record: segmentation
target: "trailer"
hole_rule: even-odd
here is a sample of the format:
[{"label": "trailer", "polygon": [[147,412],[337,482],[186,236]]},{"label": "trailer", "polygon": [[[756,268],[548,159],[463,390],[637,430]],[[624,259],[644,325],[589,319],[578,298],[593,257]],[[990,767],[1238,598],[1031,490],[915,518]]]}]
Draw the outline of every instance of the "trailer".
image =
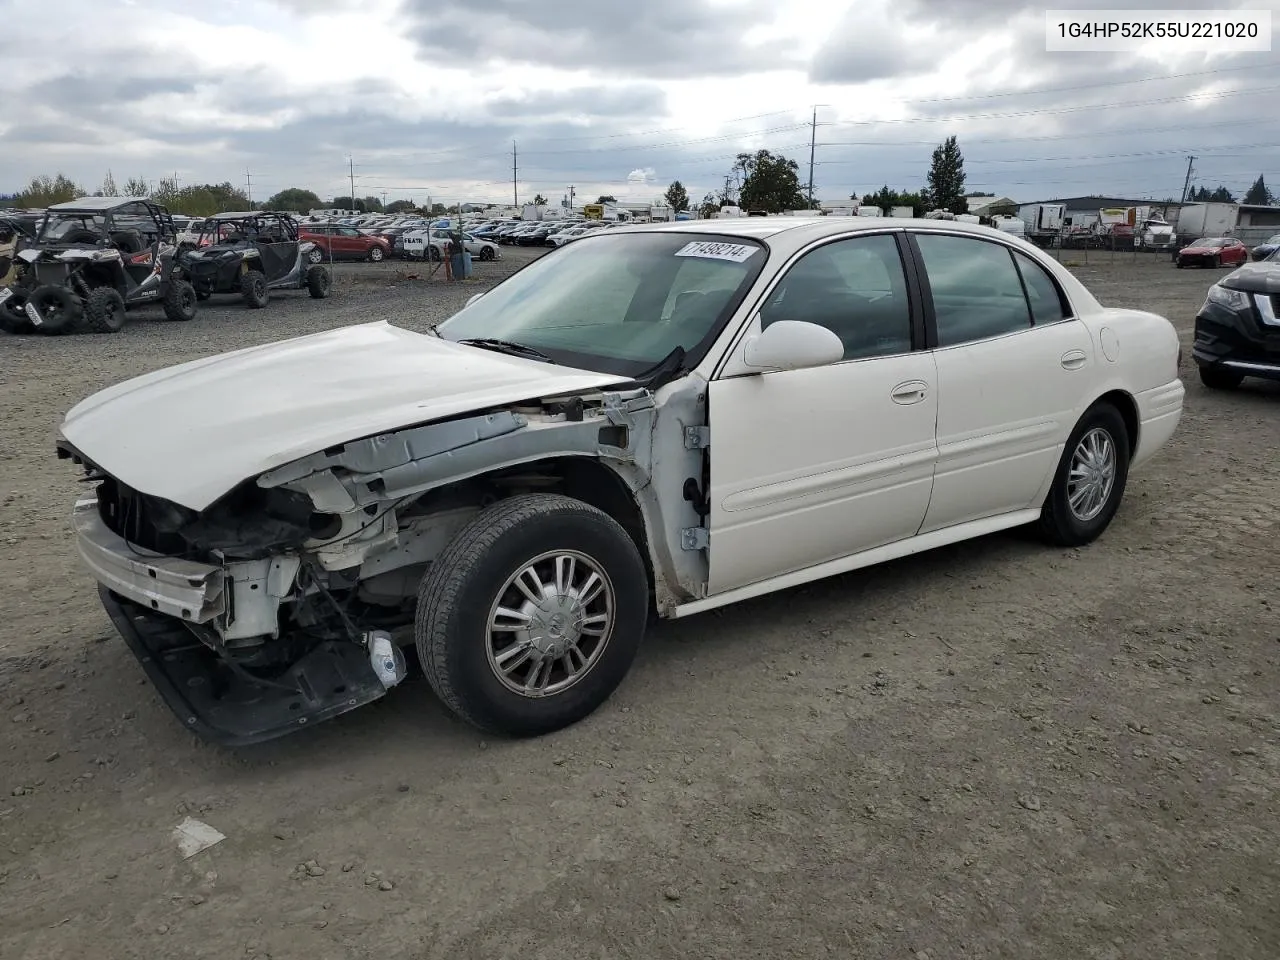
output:
[{"label": "trailer", "polygon": [[866,205],[858,208],[856,215],[860,217],[869,217],[878,218],[883,216],[883,212],[881,208],[877,206]]},{"label": "trailer", "polygon": [[895,206],[891,208],[889,215],[892,218],[914,218],[914,208],[911,206]]},{"label": "trailer", "polygon": [[1238,226],[1239,214],[1239,206],[1233,203],[1208,202],[1189,204],[1180,209],[1176,221],[1177,246],[1182,246],[1200,237],[1220,237],[1227,236]]},{"label": "trailer", "polygon": [[1038,203],[1019,206],[1017,215],[1024,225],[1024,236],[1039,247],[1049,247],[1058,242],[1063,229],[1066,205],[1058,203]]}]

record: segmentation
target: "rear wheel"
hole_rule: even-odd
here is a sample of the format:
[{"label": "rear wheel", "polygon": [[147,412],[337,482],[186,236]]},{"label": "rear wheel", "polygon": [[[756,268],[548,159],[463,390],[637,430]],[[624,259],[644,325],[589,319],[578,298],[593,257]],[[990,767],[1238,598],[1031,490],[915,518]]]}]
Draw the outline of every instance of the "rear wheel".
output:
[{"label": "rear wheel", "polygon": [[1051,489],[1043,507],[1039,523],[1041,533],[1050,543],[1061,546],[1082,546],[1095,540],[1109,525],[1119,507],[1127,481],[1131,441],[1124,421],[1118,410],[1110,403],[1100,402],[1091,407],[1080,420],[1067,442]]},{"label": "rear wheel", "polygon": [[583,502],[559,495],[533,494],[513,497],[486,508],[461,530],[427,571],[419,590],[415,629],[416,646],[428,681],[441,700],[463,719],[484,730],[515,736],[536,736],[568,726],[592,713],[613,693],[631,667],[646,626],[649,596],[647,574],[635,543],[614,519]]},{"label": "rear wheel", "polygon": [[122,330],[126,321],[126,308],[124,300],[116,289],[108,287],[99,287],[91,291],[85,303],[83,317],[85,329],[95,333],[116,333]]},{"label": "rear wheel", "polygon": [[198,295],[193,285],[184,280],[175,280],[170,283],[164,302],[164,309],[167,319],[176,322],[189,322],[196,316]]},{"label": "rear wheel", "polygon": [[324,299],[329,295],[331,284],[330,273],[322,266],[311,266],[307,272],[306,279],[306,286],[311,297],[315,299]]},{"label": "rear wheel", "polygon": [[49,335],[61,334],[71,329],[82,317],[82,308],[78,299],[66,288],[54,285],[45,285],[34,290],[28,299],[28,305],[33,307],[42,320],[39,324],[31,323],[38,332]]},{"label": "rear wheel", "polygon": [[263,308],[267,304],[269,295],[265,277],[261,272],[251,271],[243,276],[241,283],[241,293],[244,301],[248,307],[255,309]]},{"label": "rear wheel", "polygon": [[1239,387],[1244,378],[1242,374],[1227,369],[1205,366],[1200,366],[1198,370],[1200,379],[1203,385],[1210,389],[1219,390],[1231,390]]}]

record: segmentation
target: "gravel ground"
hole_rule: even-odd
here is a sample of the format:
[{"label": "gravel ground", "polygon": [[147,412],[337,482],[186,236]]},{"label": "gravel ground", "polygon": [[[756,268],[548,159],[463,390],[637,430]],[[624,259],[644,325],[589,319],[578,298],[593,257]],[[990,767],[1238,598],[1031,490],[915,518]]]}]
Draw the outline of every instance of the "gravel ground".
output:
[{"label": "gravel ground", "polygon": [[[533,742],[485,742],[442,710],[423,683],[308,733],[236,753],[196,742],[162,705],[101,611],[67,533],[74,472],[52,456],[56,422],[74,401],[124,377],[214,352],[378,317],[417,327],[449,315],[472,292],[529,257],[515,250],[465,284],[396,280],[402,266],[345,268],[329,302],[281,296],[262,312],[217,306],[182,328],[140,316],[121,335],[0,340],[0,561],[0,956],[34,958],[537,958],[562,957],[1159,958],[1280,957],[1280,720],[1277,677],[1280,633],[1270,582],[1280,511],[1278,389],[1250,384],[1235,394],[1206,393],[1187,364],[1187,416],[1170,449],[1136,475],[1112,529],[1086,550],[1049,550],[1018,533],[989,537],[656,628],[630,677],[610,703],[577,727]],[[1189,346],[1191,320],[1213,273],[1174,270],[1167,260],[1093,254],[1074,268],[1106,303],[1150,308],[1175,319]],[[188,815],[224,832],[225,841],[183,862],[169,834]]]}]

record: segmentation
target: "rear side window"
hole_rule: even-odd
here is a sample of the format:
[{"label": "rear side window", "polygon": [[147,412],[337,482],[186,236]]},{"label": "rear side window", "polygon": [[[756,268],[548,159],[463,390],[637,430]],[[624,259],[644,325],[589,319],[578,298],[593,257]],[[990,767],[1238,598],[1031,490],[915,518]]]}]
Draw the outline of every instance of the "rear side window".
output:
[{"label": "rear side window", "polygon": [[922,257],[933,300],[939,347],[952,346],[1030,329],[1032,318],[1019,274],[1010,250],[1003,245],[985,240],[920,232],[915,238]]},{"label": "rear side window", "polygon": [[1057,285],[1045,269],[1023,254],[1015,252],[1014,257],[1026,288],[1026,292],[1035,326],[1061,322],[1071,316],[1063,297]]}]

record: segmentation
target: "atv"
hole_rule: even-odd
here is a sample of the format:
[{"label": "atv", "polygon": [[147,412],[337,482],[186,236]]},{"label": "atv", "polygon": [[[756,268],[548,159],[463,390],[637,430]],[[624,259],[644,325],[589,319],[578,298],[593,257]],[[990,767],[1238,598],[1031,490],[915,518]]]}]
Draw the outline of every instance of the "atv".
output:
[{"label": "atv", "polygon": [[311,251],[317,247],[314,243],[299,241],[296,223],[288,214],[261,211],[218,214],[206,220],[195,249],[182,253],[182,262],[190,278],[198,299],[205,300],[216,294],[238,294],[250,308],[259,309],[266,306],[272,289],[306,289],[314,300],[326,298],[330,292],[331,278],[327,267],[309,264]]},{"label": "atv", "polygon": [[196,295],[176,257],[174,222],[166,209],[144,198],[86,197],[47,208],[33,239],[20,243],[14,257],[16,268],[13,281],[0,288],[0,328],[12,333],[40,332],[53,335],[81,329],[99,333],[116,333],[124,327],[128,307],[162,302],[167,319],[189,322],[196,314]]}]

